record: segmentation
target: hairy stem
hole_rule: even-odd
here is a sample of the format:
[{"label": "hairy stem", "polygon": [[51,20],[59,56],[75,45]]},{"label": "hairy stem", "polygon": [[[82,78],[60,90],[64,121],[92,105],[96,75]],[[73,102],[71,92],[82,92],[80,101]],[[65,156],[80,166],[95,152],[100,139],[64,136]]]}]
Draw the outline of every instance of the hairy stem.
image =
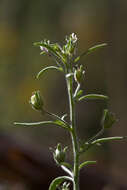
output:
[{"label": "hairy stem", "polygon": [[68,78],[67,78],[66,82],[67,82],[68,95],[69,99],[70,117],[70,121],[71,129],[72,129],[71,131],[71,135],[73,150],[74,163],[73,168],[73,190],[79,190],[79,149],[77,136],[76,132],[75,115],[75,103],[73,97],[73,80],[72,76]]}]

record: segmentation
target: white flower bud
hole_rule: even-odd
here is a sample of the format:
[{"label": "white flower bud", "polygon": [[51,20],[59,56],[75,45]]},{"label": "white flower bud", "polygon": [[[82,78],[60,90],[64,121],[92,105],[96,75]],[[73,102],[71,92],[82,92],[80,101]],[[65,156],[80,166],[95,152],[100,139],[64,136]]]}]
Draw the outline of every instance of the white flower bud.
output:
[{"label": "white flower bud", "polygon": [[30,102],[30,103],[35,110],[41,111],[43,108],[43,103],[42,98],[40,94],[40,91],[35,91],[31,97]]},{"label": "white flower bud", "polygon": [[54,160],[55,160],[57,164],[59,164],[65,161],[66,154],[66,150],[67,148],[66,146],[63,150],[61,145],[60,142],[57,146],[57,147],[54,153],[53,152]]}]

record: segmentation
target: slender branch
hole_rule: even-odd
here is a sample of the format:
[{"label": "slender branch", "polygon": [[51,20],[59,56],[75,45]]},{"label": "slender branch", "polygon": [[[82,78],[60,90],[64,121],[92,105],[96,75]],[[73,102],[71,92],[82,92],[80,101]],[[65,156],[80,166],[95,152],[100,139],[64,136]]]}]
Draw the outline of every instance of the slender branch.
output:
[{"label": "slender branch", "polygon": [[98,143],[102,143],[112,141],[122,140],[126,138],[126,137],[117,136],[115,137],[109,137],[98,139],[92,142],[92,145],[94,145]]},{"label": "slender branch", "polygon": [[80,163],[79,170],[81,170],[84,166],[96,164],[96,161],[87,161],[83,162],[81,165]]},{"label": "slender branch", "polygon": [[63,165],[61,165],[61,168],[72,177],[73,177],[73,173],[66,167]]},{"label": "slender branch", "polygon": [[75,98],[80,88],[80,84],[78,82],[78,84],[73,97]]},{"label": "slender branch", "polygon": [[104,126],[98,133],[87,141],[87,143],[90,143],[96,139],[104,133]]},{"label": "slender branch", "polygon": [[45,113],[51,116],[56,119],[61,121],[62,122],[69,128],[70,128],[70,126],[65,120],[61,119],[62,118],[57,115],[47,111],[48,110],[44,110]]},{"label": "slender branch", "polygon": [[84,153],[90,149],[92,147],[97,144],[101,144],[107,142],[113,141],[117,141],[127,139],[127,137],[125,136],[116,136],[114,137],[109,137],[97,139],[91,142],[90,143],[86,142],[84,148],[82,148],[82,151],[81,149],[80,154],[83,153]]}]

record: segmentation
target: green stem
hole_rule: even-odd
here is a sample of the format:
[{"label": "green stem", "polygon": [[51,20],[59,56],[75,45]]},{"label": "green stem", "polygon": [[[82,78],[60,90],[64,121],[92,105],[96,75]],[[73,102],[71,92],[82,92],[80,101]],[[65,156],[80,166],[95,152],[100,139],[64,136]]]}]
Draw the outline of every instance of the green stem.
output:
[{"label": "green stem", "polygon": [[114,140],[118,141],[116,140],[122,140],[126,138],[126,137],[117,136],[115,137],[110,137],[98,139],[92,142],[92,145],[99,143],[102,143],[112,141],[116,141]]},{"label": "green stem", "polygon": [[68,129],[70,128],[69,124],[63,119],[62,119],[57,115],[53,113],[46,111],[48,110],[43,110],[45,113],[54,118],[58,120],[59,120],[65,124]]},{"label": "green stem", "polygon": [[80,89],[80,84],[78,82],[78,84],[73,97],[76,97],[77,94]]},{"label": "green stem", "polygon": [[104,133],[104,126],[98,133],[87,141],[87,143],[90,143],[96,139]]},{"label": "green stem", "polygon": [[73,190],[79,190],[79,149],[77,136],[76,132],[75,115],[75,102],[73,98],[73,77],[71,76],[66,79],[68,92],[69,101],[70,115],[70,119],[71,131],[71,135],[73,150],[74,161],[73,170]]}]

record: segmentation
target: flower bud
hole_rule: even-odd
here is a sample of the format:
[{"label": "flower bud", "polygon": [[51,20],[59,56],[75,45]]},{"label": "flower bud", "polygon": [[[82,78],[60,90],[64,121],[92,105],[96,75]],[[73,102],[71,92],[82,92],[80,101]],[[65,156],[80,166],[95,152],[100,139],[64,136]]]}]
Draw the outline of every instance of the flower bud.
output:
[{"label": "flower bud", "polygon": [[66,154],[66,150],[67,148],[66,146],[63,150],[61,145],[60,142],[57,146],[57,147],[54,153],[53,152],[54,159],[58,165],[59,164],[60,164],[65,161]]},{"label": "flower bud", "polygon": [[42,46],[40,46],[40,50],[44,53],[48,53],[48,49]]},{"label": "flower bud", "polygon": [[74,78],[76,82],[80,84],[82,82],[83,76],[85,72],[83,69],[83,66],[81,64],[80,67],[75,70],[74,74]]},{"label": "flower bud", "polygon": [[64,182],[61,188],[63,190],[69,190],[70,183]]},{"label": "flower bud", "polygon": [[30,101],[30,105],[31,104],[33,109],[40,111],[43,109],[43,103],[42,98],[40,94],[40,91],[35,91],[31,97]]},{"label": "flower bud", "polygon": [[115,115],[112,113],[108,111],[110,110],[105,109],[104,112],[102,120],[102,126],[106,129],[107,128],[111,128],[112,126],[116,121]]}]

